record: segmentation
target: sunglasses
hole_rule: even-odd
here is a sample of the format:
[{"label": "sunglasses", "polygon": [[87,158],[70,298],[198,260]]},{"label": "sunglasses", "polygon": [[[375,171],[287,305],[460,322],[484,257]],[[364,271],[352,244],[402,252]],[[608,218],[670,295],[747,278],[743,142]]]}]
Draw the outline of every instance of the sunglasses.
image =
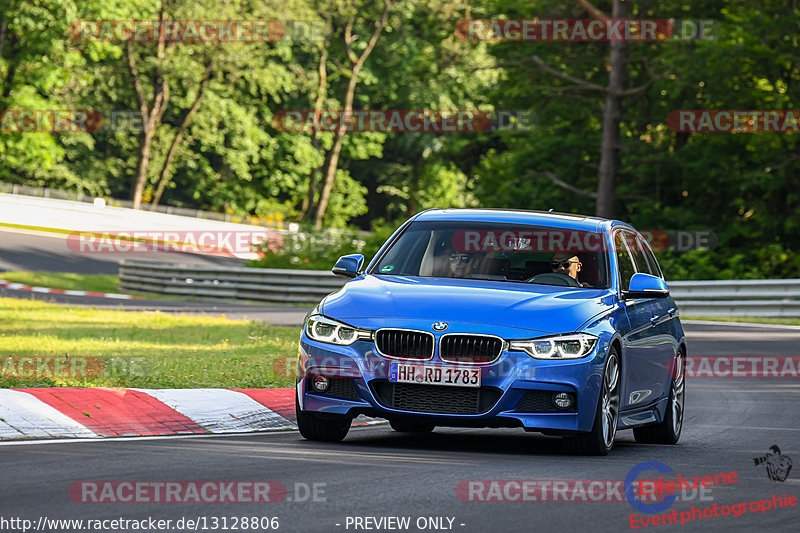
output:
[{"label": "sunglasses", "polygon": [[550,263],[552,269],[558,269],[559,267],[563,267],[564,269],[568,269],[571,263],[572,264],[578,264],[581,262],[579,261],[574,261],[564,260],[566,261],[562,261],[558,262],[558,261]]},{"label": "sunglasses", "polygon": [[450,263],[469,263],[471,260],[471,256],[464,254],[462,255],[451,255],[449,258]]}]

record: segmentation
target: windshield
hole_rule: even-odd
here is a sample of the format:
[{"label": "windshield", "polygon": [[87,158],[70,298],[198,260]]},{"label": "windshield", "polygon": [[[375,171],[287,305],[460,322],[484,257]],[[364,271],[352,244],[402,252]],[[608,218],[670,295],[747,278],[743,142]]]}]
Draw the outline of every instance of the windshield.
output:
[{"label": "windshield", "polygon": [[589,288],[608,288],[608,265],[605,240],[601,233],[529,225],[459,221],[413,222],[404,232],[382,255],[370,273],[377,275],[390,275],[492,280],[499,281],[522,282]]}]

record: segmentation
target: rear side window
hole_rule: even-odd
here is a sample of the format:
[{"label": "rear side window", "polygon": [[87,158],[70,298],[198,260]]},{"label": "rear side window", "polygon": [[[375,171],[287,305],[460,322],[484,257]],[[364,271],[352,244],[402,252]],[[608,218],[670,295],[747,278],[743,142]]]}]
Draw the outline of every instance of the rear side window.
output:
[{"label": "rear side window", "polygon": [[632,261],[625,238],[622,232],[615,233],[614,241],[619,272],[621,287],[623,290],[627,290],[630,284],[631,279],[636,270]]},{"label": "rear side window", "polygon": [[651,249],[648,244],[643,238],[639,237],[639,245],[648,264],[649,269],[649,273],[655,276],[659,277],[663,279],[663,274]]},{"label": "rear side window", "polygon": [[641,239],[636,234],[629,232],[622,232],[626,243],[628,246],[630,253],[635,265],[636,272],[641,273],[656,275],[652,269],[644,253],[645,247]]}]

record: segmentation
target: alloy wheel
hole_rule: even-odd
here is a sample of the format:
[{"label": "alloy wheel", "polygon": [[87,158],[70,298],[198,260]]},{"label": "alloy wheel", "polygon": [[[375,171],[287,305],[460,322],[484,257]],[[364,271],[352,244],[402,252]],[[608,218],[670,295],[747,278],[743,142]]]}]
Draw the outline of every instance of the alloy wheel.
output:
[{"label": "alloy wheel", "polygon": [[616,354],[612,353],[606,367],[602,391],[603,437],[605,445],[610,448],[613,444],[617,426],[619,407],[619,364]]}]

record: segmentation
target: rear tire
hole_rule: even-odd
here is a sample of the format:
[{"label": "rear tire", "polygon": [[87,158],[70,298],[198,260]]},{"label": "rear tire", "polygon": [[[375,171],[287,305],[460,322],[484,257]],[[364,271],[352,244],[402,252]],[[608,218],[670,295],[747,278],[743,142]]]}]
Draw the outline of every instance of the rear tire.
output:
[{"label": "rear tire", "polygon": [[607,455],[613,447],[616,432],[619,413],[620,395],[620,359],[616,350],[613,346],[609,351],[607,358],[592,431],[566,439],[569,450],[581,454],[601,456]]},{"label": "rear tire", "polygon": [[657,424],[632,429],[635,439],[638,443],[675,445],[679,441],[681,433],[684,414],[685,396],[685,355],[681,349],[675,359],[674,376],[671,383],[666,413],[663,421]]},{"label": "rear tire", "polygon": [[398,420],[391,420],[389,421],[391,428],[398,432],[413,433],[430,433],[435,429],[435,425],[430,423]]},{"label": "rear tire", "polygon": [[314,413],[301,411],[298,400],[296,396],[296,411],[297,423],[300,434],[307,440],[332,442],[339,442],[345,438],[349,431],[352,420],[348,417],[343,415],[331,419],[325,418],[326,419],[318,418]]}]

